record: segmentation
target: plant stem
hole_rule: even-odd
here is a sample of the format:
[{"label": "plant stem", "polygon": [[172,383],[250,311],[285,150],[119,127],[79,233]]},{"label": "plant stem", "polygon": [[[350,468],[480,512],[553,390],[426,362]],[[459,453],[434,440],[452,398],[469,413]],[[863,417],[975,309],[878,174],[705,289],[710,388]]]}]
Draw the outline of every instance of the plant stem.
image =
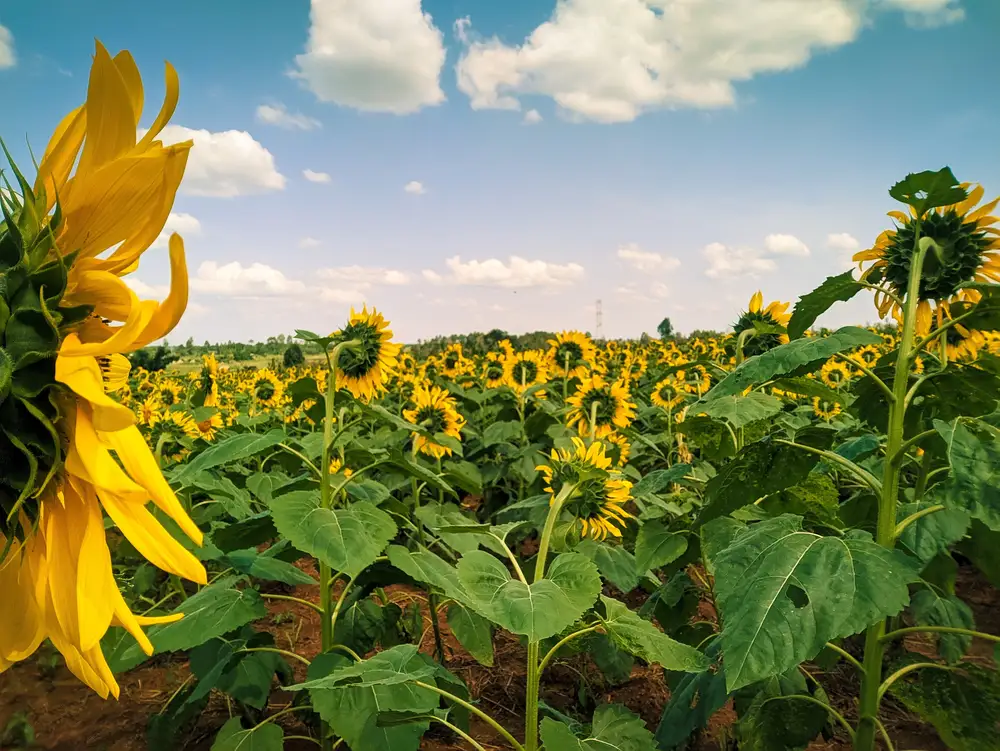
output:
[{"label": "plant stem", "polygon": [[804,451],[818,455],[831,462],[839,465],[872,490],[877,496],[882,494],[883,486],[881,482],[869,472],[845,457],[830,451],[819,449],[806,445],[783,439],[776,439],[776,442],[797,448]]},{"label": "plant stem", "polygon": [[265,647],[259,647],[255,648],[246,648],[239,651],[247,653],[264,652],[275,653],[286,657],[294,659],[308,666],[311,665],[311,661],[304,657],[293,652],[277,648]]},{"label": "plant stem", "polygon": [[916,670],[926,668],[934,668],[948,670],[953,670],[958,669],[952,666],[928,662],[919,662],[904,666],[885,679],[879,687],[878,692],[879,699],[881,699],[893,683],[907,674]]},{"label": "plant stem", "polygon": [[323,609],[319,606],[306,600],[297,597],[286,595],[264,593],[260,596],[266,599],[272,599],[290,601],[306,606],[310,608],[318,613],[323,614]]},{"label": "plant stem", "polygon": [[823,708],[842,725],[850,737],[855,738],[855,734],[850,725],[843,715],[826,703],[810,695],[804,694],[792,694],[780,697],[774,697],[764,700],[763,705],[775,700],[796,699],[806,701],[817,705]]},{"label": "plant stem", "polygon": [[830,642],[827,642],[826,647],[836,652],[858,669],[858,671],[863,673],[864,669],[861,663],[852,655],[842,648]]},{"label": "plant stem", "polygon": [[418,680],[413,682],[415,685],[438,694],[442,696],[446,699],[474,714],[487,723],[503,737],[507,740],[516,751],[525,751],[525,747],[516,740],[506,729],[490,716],[474,705],[447,691],[439,688],[435,685],[426,683]]},{"label": "plant stem", "polygon": [[[435,642],[435,651],[438,662],[444,665],[444,648],[440,629],[438,613],[438,603],[436,594],[428,591],[428,606]],[[416,477],[411,477],[411,488],[418,539],[421,546],[426,548],[426,539],[424,525],[418,514],[420,507],[420,490]],[[412,461],[417,462],[417,451],[414,443]],[[438,473],[441,474],[441,463],[438,459]],[[440,499],[443,503],[443,490]]]},{"label": "plant stem", "polygon": [[916,626],[912,627],[906,627],[886,633],[880,640],[885,643],[912,633],[935,633],[958,634],[979,638],[997,643],[1000,643],[1000,636],[993,635],[973,630],[965,629],[957,627],[939,626]]},{"label": "plant stem", "polygon": [[565,637],[555,644],[542,659],[538,668],[539,677],[547,666],[555,656],[559,649],[570,641],[600,629],[601,624],[595,624],[595,625],[576,631]]},{"label": "plant stem", "polygon": [[877,386],[887,397],[891,404],[895,399],[895,395],[885,382],[863,363],[853,360],[849,357],[840,353],[835,353],[835,357],[856,368],[874,381]]},{"label": "plant stem", "polygon": [[921,518],[928,515],[945,509],[945,505],[935,504],[924,508],[910,515],[897,524],[894,531],[894,537],[898,539],[907,526]]},{"label": "plant stem", "polygon": [[[921,272],[926,250],[920,246],[920,222],[915,222],[915,239],[905,299],[902,330],[897,355],[892,389],[895,398],[889,403],[889,418],[881,494],[879,499],[876,538],[878,544],[890,549],[894,547],[896,536],[896,517],[900,480],[900,465],[894,460],[903,445],[904,422],[906,407],[906,396],[914,347]],[[865,639],[861,693],[859,700],[859,721],[854,743],[855,751],[873,751],[877,729],[877,717],[881,696],[880,692],[883,656],[883,638],[887,623],[882,619],[867,628]]]}]

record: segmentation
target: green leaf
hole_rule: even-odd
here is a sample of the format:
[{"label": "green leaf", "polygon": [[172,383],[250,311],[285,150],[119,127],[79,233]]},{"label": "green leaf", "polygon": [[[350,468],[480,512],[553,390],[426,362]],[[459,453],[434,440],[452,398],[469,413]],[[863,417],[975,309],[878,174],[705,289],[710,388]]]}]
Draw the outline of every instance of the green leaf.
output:
[{"label": "green leaf", "polygon": [[668,564],[680,557],[687,550],[688,544],[686,535],[671,532],[659,521],[644,522],[639,531],[635,545],[635,559],[637,568],[644,572],[651,569],[656,569]]},{"label": "green leaf", "polygon": [[621,705],[615,704],[604,704],[595,711],[591,733],[587,738],[578,738],[567,724],[548,717],[544,718],[541,725],[541,735],[546,751],[656,751],[657,747],[652,734],[646,728],[642,719]]},{"label": "green leaf", "polygon": [[778,398],[758,392],[752,392],[744,397],[737,394],[719,397],[693,408],[697,414],[704,414],[715,419],[727,420],[734,428],[741,428],[750,423],[770,417],[781,411],[785,403]]},{"label": "green leaf", "polygon": [[446,481],[435,472],[424,466],[407,454],[403,454],[396,452],[388,459],[389,463],[430,486],[443,491],[457,498],[457,493]]},{"label": "green leaf", "polygon": [[311,576],[292,564],[261,554],[254,548],[231,551],[223,560],[225,564],[242,573],[250,575],[258,579],[277,581],[290,585],[313,585],[318,584]]},{"label": "green leaf", "polygon": [[219,731],[211,747],[211,751],[281,751],[284,747],[284,733],[281,727],[275,723],[267,723],[256,725],[250,729],[243,729],[240,717],[231,717]]},{"label": "green leaf", "polygon": [[955,751],[995,751],[997,743],[997,728],[1000,723],[1000,673],[970,664],[962,664],[962,671],[918,670],[892,684],[889,692],[909,710],[932,724],[946,747]]},{"label": "green leaf", "polygon": [[[975,626],[972,610],[962,600],[953,595],[941,595],[929,588],[924,588],[914,594],[911,603],[911,609],[917,625],[941,626],[974,630]],[[937,633],[939,654],[951,664],[958,663],[966,653],[973,637],[960,634]]]},{"label": "green leaf", "polygon": [[708,669],[709,661],[700,651],[688,645],[675,641],[659,630],[650,622],[642,618],[619,601],[602,595],[601,599],[606,613],[601,619],[606,634],[622,649],[642,659],[650,664],[658,664],[667,670],[687,672],[700,672]]},{"label": "green leaf", "polygon": [[369,598],[364,598],[352,604],[346,611],[341,613],[336,623],[334,634],[335,643],[347,646],[361,654],[369,653],[378,643],[391,639],[403,613],[397,604],[392,604],[382,607]]},{"label": "green leaf", "polygon": [[335,570],[353,578],[374,562],[397,533],[397,527],[389,515],[368,502],[357,502],[346,508],[328,509],[321,508],[318,491],[296,491],[279,497],[271,504],[271,511],[277,531],[299,550],[315,556]]},{"label": "green leaf", "polygon": [[715,386],[691,409],[696,412],[709,402],[720,397],[741,394],[746,389],[800,369],[810,367],[825,361],[835,354],[862,346],[881,343],[881,337],[863,328],[855,327],[843,327],[829,336],[797,339],[768,351],[758,356],[747,359]]},{"label": "green leaf", "polygon": [[[184,617],[173,623],[151,626],[146,631],[156,654],[186,650],[229,632],[266,615],[264,603],[257,591],[249,588],[240,590],[234,587],[243,578],[229,575],[200,590],[171,612],[183,613]],[[128,670],[148,658],[131,636],[122,639],[114,651],[105,655],[113,672],[118,673]]]},{"label": "green leaf", "polygon": [[475,551],[464,555],[457,565],[459,577],[474,607],[480,614],[513,633],[524,635],[534,642],[553,636],[574,623],[596,600],[601,588],[601,579],[595,564],[579,553],[563,553],[556,557],[545,578],[528,585],[511,577],[503,563],[485,551]]},{"label": "green leaf", "polygon": [[596,564],[600,573],[624,594],[630,592],[638,586],[642,572],[637,566],[635,557],[621,545],[612,544],[586,539],[574,546],[574,551],[584,555]]},{"label": "green leaf", "polygon": [[698,525],[728,514],[771,494],[799,484],[806,479],[819,460],[816,454],[797,447],[781,443],[769,436],[745,447],[707,483],[705,492],[708,499],[697,520]]},{"label": "green leaf", "polygon": [[[670,686],[670,698],[665,707],[655,734],[655,738],[659,748],[668,751],[687,747],[688,738],[696,731],[706,728],[711,717],[726,704],[728,698],[724,670],[695,673],[679,674],[679,679]],[[718,651],[718,638],[708,645],[707,654],[714,659]]]},{"label": "green leaf", "polygon": [[389,545],[387,555],[391,564],[412,578],[438,589],[448,597],[467,604],[470,600],[456,568],[435,554],[425,550],[412,552],[399,545]]},{"label": "green leaf", "polygon": [[475,519],[464,514],[456,504],[435,502],[422,505],[416,511],[417,518],[429,529],[437,535],[452,548],[461,553],[470,552],[479,548],[479,540],[473,535],[464,533],[464,527],[470,527],[488,532],[489,525],[479,525]]},{"label": "green leaf", "polygon": [[[811,696],[804,677],[796,668],[783,675],[770,678],[761,683],[746,690],[755,692],[749,706],[744,709],[737,704],[737,712],[741,715],[738,730],[741,751],[797,751],[804,748],[820,733],[831,719],[827,709],[794,696]],[[819,687],[815,699],[828,703],[825,692]]]},{"label": "green leaf", "polygon": [[[926,515],[909,524],[903,531],[897,542],[922,562],[926,563],[964,537],[970,523],[970,518],[967,512],[959,508],[947,508]],[[897,524],[911,515],[934,504],[927,501],[903,504],[897,509]]]},{"label": "green leaf", "polygon": [[967,191],[962,188],[949,167],[945,167],[937,171],[924,171],[917,173],[910,173],[902,180],[894,184],[889,190],[890,196],[896,200],[914,207],[921,216],[927,211],[933,208],[950,205],[963,201],[967,196]]},{"label": "green leaf", "polygon": [[990,582],[995,587],[1000,588],[1000,532],[996,532],[977,520],[973,520],[968,530],[968,537],[958,545],[958,550],[972,561],[975,566]]},{"label": "green leaf", "polygon": [[[13,361],[4,347],[0,346],[0,402],[1,404],[10,392],[13,372]],[[0,299],[0,304],[2,304],[2,299]]]},{"label": "green leaf", "polygon": [[875,620],[899,613],[909,600],[907,585],[916,579],[920,566],[905,554],[878,546],[867,533],[853,531],[843,538],[818,535],[801,530],[801,517],[785,515],[750,526],[714,558],[717,603],[723,621],[722,640],[728,687],[731,691],[786,671],[819,653],[828,641],[860,632]]},{"label": "green leaf", "polygon": [[277,532],[271,514],[267,511],[239,522],[231,523],[213,530],[211,534],[211,541],[220,551],[230,552],[256,546],[277,536]]},{"label": "green leaf", "polygon": [[847,401],[847,392],[831,388],[816,379],[804,377],[787,377],[773,381],[770,387],[790,393],[810,398],[818,397],[823,401],[844,405]]},{"label": "green leaf", "polygon": [[176,474],[175,480],[182,484],[190,484],[191,480],[201,472],[214,467],[248,458],[269,449],[286,440],[285,431],[276,428],[264,434],[247,433],[234,435],[214,444],[196,456]]},{"label": "green leaf", "polygon": [[454,603],[448,606],[447,615],[447,621],[455,637],[459,642],[477,662],[491,668],[494,664],[493,629],[490,622],[475,612],[460,604]]},{"label": "green leaf", "polygon": [[770,514],[777,515],[789,513],[807,517],[827,527],[834,529],[842,529],[844,525],[838,514],[840,503],[838,490],[830,476],[812,471],[802,482],[767,497],[758,505]]},{"label": "green leaf", "polygon": [[[934,486],[928,494],[928,500],[967,511],[972,517],[981,521],[994,531],[1000,531],[1000,438],[995,431],[974,420],[958,419],[951,423],[936,420],[933,425],[946,443],[946,455],[951,467],[951,473],[946,481]],[[974,432],[968,425],[977,428]]]},{"label": "green leaf", "polygon": [[690,472],[692,466],[683,463],[674,465],[668,469],[662,469],[654,470],[643,476],[641,480],[632,487],[632,497],[638,498],[644,495],[661,493],[671,484],[677,482]]},{"label": "green leaf", "polygon": [[839,275],[828,277],[820,286],[800,298],[795,307],[788,325],[788,336],[792,339],[799,339],[814,322],[835,303],[851,300],[864,287],[853,279],[853,271],[847,271]]},{"label": "green leaf", "polygon": [[446,476],[452,483],[468,493],[479,495],[483,492],[483,480],[482,475],[478,466],[468,461],[457,461],[453,462],[449,462],[446,467]]},{"label": "green leaf", "polygon": [[514,421],[506,421],[502,422],[494,422],[489,424],[482,433],[481,438],[481,442],[484,447],[489,447],[499,443],[510,441],[519,437],[522,430],[520,422]]}]

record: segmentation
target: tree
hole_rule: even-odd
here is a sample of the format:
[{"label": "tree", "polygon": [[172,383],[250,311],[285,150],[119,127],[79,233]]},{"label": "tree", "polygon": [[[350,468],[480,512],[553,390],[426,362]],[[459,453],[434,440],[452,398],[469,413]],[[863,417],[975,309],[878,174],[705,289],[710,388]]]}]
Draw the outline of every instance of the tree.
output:
[{"label": "tree", "polygon": [[129,359],[132,366],[137,368],[140,367],[151,372],[163,370],[171,363],[177,360],[177,356],[172,354],[166,346],[162,345],[154,349],[151,347],[140,349],[132,353]]},{"label": "tree", "polygon": [[672,324],[669,318],[665,317],[660,323],[657,328],[659,334],[661,339],[669,338],[673,333],[673,329]]},{"label": "tree", "polygon": [[293,343],[285,349],[283,356],[283,363],[286,368],[297,366],[305,363],[305,358],[302,349],[299,344]]}]

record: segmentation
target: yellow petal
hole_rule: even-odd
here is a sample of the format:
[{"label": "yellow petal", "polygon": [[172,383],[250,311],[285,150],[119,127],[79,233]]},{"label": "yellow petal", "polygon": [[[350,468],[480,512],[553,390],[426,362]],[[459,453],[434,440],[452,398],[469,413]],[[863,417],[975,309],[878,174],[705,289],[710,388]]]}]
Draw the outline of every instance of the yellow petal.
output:
[{"label": "yellow petal", "polygon": [[[59,355],[56,360],[56,380],[66,385],[77,395],[90,403],[95,428],[104,431],[116,431],[134,425],[135,415],[131,410],[107,396],[104,389],[101,371],[97,361],[92,357],[67,357]],[[67,339],[76,338],[76,334],[68,334]]]},{"label": "yellow petal", "polygon": [[139,349],[169,334],[180,320],[186,308],[188,300],[188,276],[183,242],[180,236],[175,233],[170,236],[169,245],[171,268],[171,288],[168,296],[158,307],[137,341],[132,345],[132,349]]},{"label": "yellow petal", "polygon": [[[36,602],[30,566],[20,564],[25,554],[22,545],[15,541],[4,560],[0,565],[0,590],[3,600],[3,616],[0,620],[0,662],[10,663],[25,659],[33,653],[45,638],[42,617]],[[7,539],[0,535],[0,548],[6,545]]]},{"label": "yellow petal", "polygon": [[752,297],[749,304],[749,313],[757,313],[761,310],[763,297],[762,298],[762,293],[759,289]]},{"label": "yellow petal", "polygon": [[124,83],[129,96],[134,116],[134,129],[138,128],[144,105],[144,92],[141,77],[133,57],[130,52],[123,50],[114,57],[113,61]]},{"label": "yellow petal", "polygon": [[151,143],[167,124],[175,111],[179,97],[179,80],[175,69],[168,61],[165,65],[165,98],[157,117],[147,132],[137,144],[141,147],[146,147]]},{"label": "yellow petal", "polygon": [[84,402],[78,404],[75,413],[71,418],[71,440],[67,451],[66,468],[69,473],[93,485],[103,501],[103,491],[109,491],[125,497],[141,497],[144,502],[147,497],[143,489],[130,479],[110,454],[99,438],[92,421],[89,406]]},{"label": "yellow petal", "polygon": [[86,133],[86,118],[85,109],[81,106],[69,113],[59,125],[48,143],[39,167],[34,187],[36,194],[44,189],[46,200],[46,211],[51,210],[57,197],[68,180],[73,166],[76,161]]},{"label": "yellow petal", "polygon": [[124,78],[105,48],[98,41],[91,71],[86,104],[87,120],[87,134],[77,173],[81,174],[92,171],[123,155],[135,146],[137,118],[133,110],[132,99]]}]

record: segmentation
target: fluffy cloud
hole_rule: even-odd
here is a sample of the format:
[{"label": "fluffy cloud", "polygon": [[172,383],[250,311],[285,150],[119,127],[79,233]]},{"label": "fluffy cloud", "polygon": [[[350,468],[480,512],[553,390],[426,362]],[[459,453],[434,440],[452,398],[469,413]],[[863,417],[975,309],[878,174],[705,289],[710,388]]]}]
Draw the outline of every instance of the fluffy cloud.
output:
[{"label": "fluffy cloud", "polygon": [[709,264],[704,274],[711,278],[723,278],[741,275],[755,276],[776,270],[777,266],[774,260],[763,257],[760,252],[754,249],[742,247],[731,248],[721,243],[715,242],[704,247],[702,251]]},{"label": "fluffy cloud", "polygon": [[303,170],[303,175],[306,180],[315,183],[329,183],[332,181],[332,177],[327,173],[314,171],[308,168]]},{"label": "fluffy cloud", "polygon": [[211,132],[207,130],[197,130],[177,125],[167,125],[158,137],[167,145],[193,139],[194,144],[189,157],[183,181],[180,189],[182,193],[198,196],[231,197],[263,193],[284,189],[287,179],[277,171],[273,155],[247,132],[234,130]]},{"label": "fluffy cloud", "polygon": [[637,270],[646,272],[661,271],[667,271],[677,268],[680,264],[680,260],[672,257],[664,257],[659,253],[642,250],[637,244],[632,243],[618,248],[616,256]]},{"label": "fluffy cloud", "polygon": [[769,234],[764,241],[765,249],[770,253],[778,255],[787,255],[792,256],[805,257],[810,255],[810,251],[807,245],[795,236],[787,234]]},{"label": "fluffy cloud", "polygon": [[541,122],[543,118],[539,112],[535,109],[529,109],[525,114],[523,120],[524,124],[536,124]]},{"label": "fluffy cloud", "polygon": [[177,213],[171,212],[168,216],[163,230],[150,247],[155,248],[167,247],[169,243],[169,236],[175,232],[181,235],[183,239],[187,240],[190,236],[196,236],[201,234],[201,222],[195,217],[186,213]]},{"label": "fluffy cloud", "polygon": [[904,11],[906,21],[909,25],[919,28],[930,28],[959,22],[964,19],[965,13],[959,0],[882,0],[887,6]]},{"label": "fluffy cloud", "polygon": [[398,270],[379,267],[365,267],[357,265],[343,267],[320,269],[317,273],[318,278],[333,281],[367,285],[378,284],[395,286],[408,284],[410,280],[409,275]]},{"label": "fluffy cloud", "polygon": [[461,285],[494,286],[509,288],[518,287],[556,287],[572,285],[583,278],[584,268],[577,263],[557,264],[539,260],[530,260],[515,256],[510,256],[508,262],[493,258],[482,261],[474,260],[464,263],[458,255],[445,260],[449,273],[444,275],[432,270],[423,270],[423,277],[433,283],[447,283]]},{"label": "fluffy cloud", "polygon": [[403,190],[409,194],[420,195],[426,193],[426,188],[420,181],[410,181],[404,186]]},{"label": "fluffy cloud", "polygon": [[519,109],[521,95],[549,95],[570,116],[604,122],[631,121],[647,110],[669,107],[719,108],[735,104],[734,84],[764,73],[784,71],[803,66],[818,51],[840,47],[855,40],[874,10],[904,10],[912,22],[943,17],[956,21],[957,0],[810,0],[808,12],[798,0],[558,0],[551,18],[533,30],[521,45],[508,45],[498,38],[480,39],[474,33],[467,18],[456,23],[455,34],[466,47],[456,67],[458,86],[476,109]]},{"label": "fluffy cloud", "polygon": [[240,262],[236,261],[223,265],[213,261],[205,261],[199,267],[196,275],[190,280],[191,288],[198,292],[212,295],[238,297],[278,297],[303,294],[308,289],[303,282],[287,278],[281,271],[260,263],[253,263],[245,267]]},{"label": "fluffy cloud", "polygon": [[854,252],[858,250],[860,246],[859,241],[854,237],[848,233],[832,233],[827,235],[826,242],[827,246],[835,250],[847,252]]},{"label": "fluffy cloud", "polygon": [[439,80],[446,54],[441,31],[434,24],[430,15],[422,11],[420,0],[311,0],[311,23],[306,51],[295,58],[298,68],[292,75],[300,79],[322,101],[332,102],[361,110],[407,114],[445,101]]},{"label": "fluffy cloud", "polygon": [[300,113],[289,113],[284,104],[279,103],[274,105],[259,105],[256,110],[256,118],[259,122],[291,130],[311,130],[321,127],[320,121]]},{"label": "fluffy cloud", "polygon": [[14,38],[10,30],[0,24],[0,69],[12,67],[16,64],[17,60],[14,48]]}]

